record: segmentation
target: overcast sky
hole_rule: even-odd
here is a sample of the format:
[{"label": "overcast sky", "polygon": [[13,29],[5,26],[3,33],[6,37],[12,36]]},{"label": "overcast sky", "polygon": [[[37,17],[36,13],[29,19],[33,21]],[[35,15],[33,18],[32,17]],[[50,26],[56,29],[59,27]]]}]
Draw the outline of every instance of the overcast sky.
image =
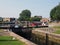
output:
[{"label": "overcast sky", "polygon": [[19,17],[19,13],[21,13],[21,11],[26,9],[30,10],[32,14],[30,15],[35,16],[36,15],[45,17],[49,17],[50,16],[50,12],[52,8],[53,8],[57,5],[59,4],[60,0],[0,0],[0,17],[13,17],[18,18]]}]

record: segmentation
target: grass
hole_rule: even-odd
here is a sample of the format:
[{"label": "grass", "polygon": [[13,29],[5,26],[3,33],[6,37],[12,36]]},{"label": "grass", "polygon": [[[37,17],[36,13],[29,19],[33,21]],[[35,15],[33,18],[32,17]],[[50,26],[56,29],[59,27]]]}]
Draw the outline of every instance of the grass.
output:
[{"label": "grass", "polygon": [[8,36],[0,36],[0,45],[24,45],[26,44],[22,42],[17,40],[16,38],[16,40],[12,40],[12,37]]},{"label": "grass", "polygon": [[60,26],[54,26],[53,28],[54,28],[57,30],[53,33],[60,34]]},{"label": "grass", "polygon": [[57,30],[53,33],[60,34],[60,30]]},{"label": "grass", "polygon": [[55,28],[60,29],[60,26],[56,26],[52,27]]}]

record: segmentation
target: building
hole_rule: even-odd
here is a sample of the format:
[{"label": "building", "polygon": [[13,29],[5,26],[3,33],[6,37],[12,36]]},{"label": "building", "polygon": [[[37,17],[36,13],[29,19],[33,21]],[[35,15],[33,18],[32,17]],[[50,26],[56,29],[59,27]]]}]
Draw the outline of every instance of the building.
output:
[{"label": "building", "polygon": [[10,18],[10,22],[13,22],[17,19],[14,18]]},{"label": "building", "polygon": [[49,22],[50,21],[49,18],[43,18],[42,17],[41,22]]},{"label": "building", "polygon": [[11,22],[15,21],[15,18],[3,18],[3,22]]},{"label": "building", "polygon": [[42,23],[42,25],[46,26],[47,24],[47,27],[50,21],[50,19],[48,18],[43,18],[40,20]]},{"label": "building", "polygon": [[4,21],[3,20],[2,16],[1,18],[0,16],[0,22]]},{"label": "building", "polygon": [[10,22],[10,18],[3,18],[3,22]]}]

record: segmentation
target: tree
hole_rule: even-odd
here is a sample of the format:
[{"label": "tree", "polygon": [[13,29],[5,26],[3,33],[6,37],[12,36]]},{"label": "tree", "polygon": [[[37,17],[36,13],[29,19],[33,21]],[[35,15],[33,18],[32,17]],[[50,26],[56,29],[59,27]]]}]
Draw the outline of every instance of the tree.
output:
[{"label": "tree", "polygon": [[30,10],[24,10],[18,15],[20,15],[19,20],[22,21],[28,21],[30,19],[31,15],[31,14]]},{"label": "tree", "polygon": [[40,21],[42,19],[36,16],[35,16],[31,18],[31,21]]},{"label": "tree", "polygon": [[60,21],[60,3],[59,5],[55,7],[51,10],[50,15],[51,20],[56,21]]}]

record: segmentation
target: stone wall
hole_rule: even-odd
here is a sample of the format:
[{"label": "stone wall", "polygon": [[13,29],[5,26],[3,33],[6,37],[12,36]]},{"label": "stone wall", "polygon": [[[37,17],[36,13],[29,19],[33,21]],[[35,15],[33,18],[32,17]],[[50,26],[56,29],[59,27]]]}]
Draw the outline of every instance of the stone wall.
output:
[{"label": "stone wall", "polygon": [[38,44],[39,45],[60,45],[60,35],[47,32],[39,30],[33,30],[32,33],[32,41]]}]

